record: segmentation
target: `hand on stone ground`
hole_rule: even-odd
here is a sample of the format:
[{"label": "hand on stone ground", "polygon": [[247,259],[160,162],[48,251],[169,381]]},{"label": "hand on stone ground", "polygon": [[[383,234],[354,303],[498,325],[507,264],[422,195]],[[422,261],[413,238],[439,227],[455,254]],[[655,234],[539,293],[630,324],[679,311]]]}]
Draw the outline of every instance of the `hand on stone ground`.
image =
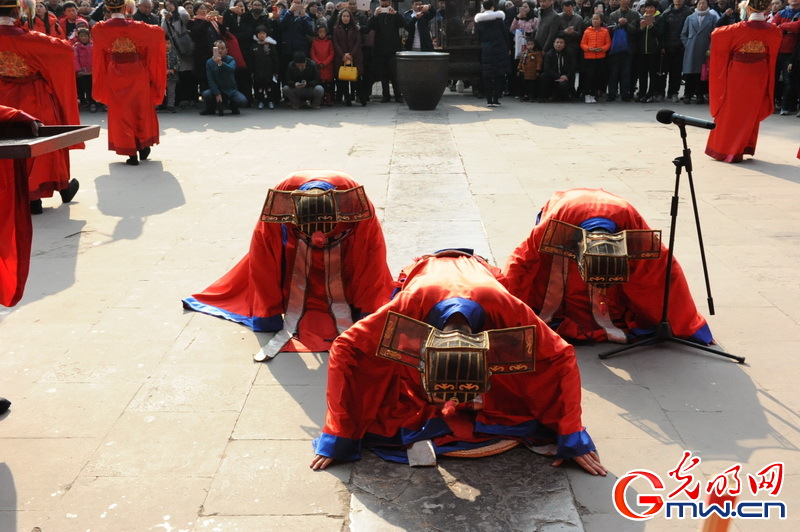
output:
[{"label": "hand on stone ground", "polygon": [[[602,465],[596,452],[592,450],[592,452],[574,458],[575,462],[585,470],[593,475],[597,475],[606,476],[607,471]],[[559,458],[552,463],[552,466],[557,467],[561,465],[564,461],[563,459]]]},{"label": "hand on stone ground", "polygon": [[328,467],[334,460],[331,458],[319,455],[315,455],[315,456],[310,465],[313,470],[322,470]]}]

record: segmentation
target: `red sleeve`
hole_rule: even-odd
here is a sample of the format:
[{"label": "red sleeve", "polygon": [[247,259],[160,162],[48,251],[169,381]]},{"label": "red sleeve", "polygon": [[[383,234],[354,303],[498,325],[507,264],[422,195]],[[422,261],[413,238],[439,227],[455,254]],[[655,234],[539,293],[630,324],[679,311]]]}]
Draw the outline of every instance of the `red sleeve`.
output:
[{"label": "red sleeve", "polygon": [[394,285],[393,279],[388,267],[386,258],[387,252],[383,233],[378,219],[374,217],[358,224],[351,236],[347,237],[344,260],[346,265],[345,278],[345,289],[347,300],[365,314],[372,313],[389,301]]},{"label": "red sleeve", "polygon": [[34,117],[25,112],[15,108],[0,105],[0,124],[6,126],[19,125],[28,123],[29,124],[38,120]]},{"label": "red sleeve", "polygon": [[164,30],[159,27],[143,23],[140,23],[148,29],[147,44],[147,66],[150,78],[150,85],[153,105],[158,105],[163,101],[166,88],[166,44]]},{"label": "red sleeve", "polygon": [[536,279],[541,266],[540,255],[538,249],[538,245],[535,241],[535,227],[529,237],[518,246],[510,255],[507,262],[502,271],[500,281],[510,293],[530,306],[535,306],[534,297],[534,279]]},{"label": "red sleeve", "polygon": [[94,100],[107,104],[110,100],[110,95],[108,94],[107,69],[108,63],[106,50],[110,49],[110,45],[108,31],[105,22],[99,22],[92,29],[93,44],[92,61],[92,96]]},{"label": "red sleeve", "polygon": [[730,32],[725,30],[731,26],[726,26],[714,30],[711,36],[711,50],[709,70],[709,97],[710,113],[712,117],[716,117],[722,105],[725,95],[726,81],[728,77],[728,60],[730,49],[729,37]]},{"label": "red sleeve", "polygon": [[770,66],[768,70],[768,79],[766,85],[766,89],[762,103],[760,119],[763,121],[774,113],[774,108],[773,91],[777,59],[781,43],[783,37],[781,31],[785,30],[786,26],[793,25],[796,32],[800,27],[800,21],[789,24],[783,24],[780,29],[770,30],[766,42],[769,53]]},{"label": "red sleeve", "polygon": [[[74,51],[71,45],[59,39],[51,37],[44,37],[40,34],[36,33],[39,38],[30,40],[29,45],[32,51],[37,54],[38,60],[42,66],[41,73],[55,94],[60,124],[69,125],[80,125],[80,119],[74,70],[72,67],[74,63]],[[70,147],[69,149],[84,149],[84,144],[80,143]]]},{"label": "red sleeve", "polygon": [[327,411],[324,432],[334,436],[358,440],[364,437],[367,431],[388,436],[395,434],[401,427],[419,427],[428,419],[435,417],[436,408],[423,399],[420,382],[419,370],[376,356],[379,340],[389,309],[399,310],[410,296],[402,293],[388,306],[356,323],[335,340],[330,350],[327,391]]}]

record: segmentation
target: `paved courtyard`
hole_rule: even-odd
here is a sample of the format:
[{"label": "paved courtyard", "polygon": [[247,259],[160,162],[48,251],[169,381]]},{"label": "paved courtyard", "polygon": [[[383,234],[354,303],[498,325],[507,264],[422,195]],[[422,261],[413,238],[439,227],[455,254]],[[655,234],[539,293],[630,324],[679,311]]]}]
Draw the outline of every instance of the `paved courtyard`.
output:
[{"label": "paved courtyard", "polygon": [[[482,460],[442,459],[437,468],[417,469],[382,462],[374,456],[314,473],[309,469],[311,442],[324,424],[327,354],[282,354],[267,364],[254,363],[251,356],[270,339],[230,322],[182,310],[180,299],[207,287],[246,253],[267,189],[293,170],[313,168],[345,170],[365,186],[383,224],[393,274],[416,256],[445,247],[470,247],[500,266],[531,229],[536,213],[555,190],[598,186],[629,199],[666,240],[675,173],[671,160],[683,150],[677,128],[654,120],[660,108],[708,119],[708,107],[678,104],[527,104],[505,98],[502,108],[489,109],[470,96],[448,93],[434,112],[413,112],[395,103],[319,110],[243,110],[242,116],[204,117],[193,111],[161,115],[162,138],[149,160],[134,168],[106,149],[105,114],[83,114],[83,121],[102,125],[101,135],[72,157],[73,174],[82,186],[71,206],[45,199],[45,213],[35,217],[31,270],[24,299],[13,309],[0,308],[0,394],[14,403],[0,421],[0,532],[141,531],[368,531],[401,530],[559,531],[698,530],[700,521],[657,518],[643,522],[625,521],[611,505],[614,480],[635,469],[648,469],[664,480],[667,493],[681,485],[668,475],[687,449],[703,461],[690,475],[703,483],[739,463],[742,479],[775,462],[785,462],[785,475],[778,499],[789,508],[786,520],[732,520],[730,530],[800,530],[800,369],[800,208],[800,118],[773,116],[763,123],[756,158],[734,166],[714,161],[703,154],[707,131],[690,127],[687,138],[694,157],[694,180],[715,309],[708,322],[721,348],[747,358],[744,365],[675,344],[662,344],[601,361],[596,357],[610,345],[577,347],[583,385],[584,422],[611,474],[594,478],[575,467],[551,468],[548,460],[520,448]],[[683,177],[675,248],[701,312],[708,315],[705,286],[687,179]],[[628,497],[655,492],[640,480],[630,486]]]}]

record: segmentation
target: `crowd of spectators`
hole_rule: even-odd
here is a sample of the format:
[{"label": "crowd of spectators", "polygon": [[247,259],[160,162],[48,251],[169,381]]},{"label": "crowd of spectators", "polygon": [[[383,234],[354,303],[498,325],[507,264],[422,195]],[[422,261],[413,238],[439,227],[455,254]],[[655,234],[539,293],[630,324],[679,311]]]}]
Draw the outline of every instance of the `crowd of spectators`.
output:
[{"label": "crowd of spectators", "polygon": [[[161,27],[171,45],[168,54],[168,89],[162,109],[173,112],[187,108],[203,108],[202,113],[218,112],[214,101],[227,103],[236,114],[240,106],[274,109],[283,99],[289,107],[360,103],[367,106],[375,82],[381,82],[383,102],[403,99],[395,83],[395,52],[402,50],[429,51],[453,43],[479,45],[474,17],[478,10],[486,12],[483,1],[439,0],[434,7],[419,0],[406,1],[407,11],[391,0],[324,2],[312,0],[217,0],[211,1],[138,0],[131,18]],[[712,30],[742,20],[734,0],[576,0],[500,0],[491,7],[504,15],[505,50],[513,66],[502,80],[503,94],[534,102],[560,101],[665,101],[707,104],[708,57]],[[75,48],[75,71],[82,107],[92,112],[98,108],[91,93],[91,26],[106,16],[102,0],[44,0],[35,3],[35,11],[24,23],[30,28],[71,42]],[[776,111],[783,115],[796,112],[800,82],[800,0],[773,0],[768,20],[783,30],[774,90]],[[451,90],[472,84],[474,93],[483,97],[482,80],[452,80]],[[496,97],[498,80],[492,65],[481,65],[484,72],[492,71],[490,104],[499,105]],[[316,79],[303,79],[314,86],[293,86],[303,63],[306,74],[316,73]],[[339,80],[339,67],[352,65],[358,71],[355,79]],[[208,77],[222,73],[225,87]],[[224,64],[219,61],[220,41],[225,50]],[[302,93],[308,97],[297,100],[292,95]]]}]

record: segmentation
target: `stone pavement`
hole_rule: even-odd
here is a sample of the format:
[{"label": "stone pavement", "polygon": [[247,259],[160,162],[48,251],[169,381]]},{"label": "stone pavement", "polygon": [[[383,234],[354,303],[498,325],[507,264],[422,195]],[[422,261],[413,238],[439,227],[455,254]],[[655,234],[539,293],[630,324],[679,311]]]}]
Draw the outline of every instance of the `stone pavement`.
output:
[{"label": "stone pavement", "polygon": [[[16,308],[0,310],[0,393],[14,403],[0,421],[0,531],[96,531],[427,530],[698,530],[699,521],[656,518],[646,522],[626,521],[613,510],[611,496],[615,478],[639,468],[659,474],[670,491],[680,484],[668,476],[686,449],[703,459],[692,478],[704,481],[739,463],[743,477],[781,460],[786,474],[779,498],[789,506],[787,520],[733,520],[730,530],[800,530],[800,421],[796,358],[800,348],[800,210],[800,160],[795,158],[800,140],[800,119],[772,116],[762,126],[756,159],[735,166],[716,162],[702,154],[707,131],[689,128],[689,146],[694,152],[694,178],[716,312],[708,321],[721,347],[748,358],[745,365],[669,343],[601,361],[595,356],[609,345],[577,348],[584,389],[584,421],[611,475],[596,479],[573,467],[551,468],[548,460],[518,448],[500,456],[478,460],[443,459],[437,468],[417,469],[382,462],[373,456],[316,473],[309,470],[311,443],[324,421],[326,354],[283,354],[267,364],[253,364],[252,356],[269,338],[230,322],[181,310],[180,299],[209,285],[244,255],[267,189],[291,171],[307,168],[344,169],[365,185],[384,225],[393,273],[415,256],[444,247],[471,247],[500,265],[531,229],[536,212],[555,190],[599,186],[629,199],[666,238],[674,179],[673,158],[682,154],[677,127],[656,123],[656,111],[662,107],[708,119],[707,107],[660,104],[526,104],[506,99],[502,108],[489,110],[473,97],[448,93],[435,112],[413,112],[394,103],[297,112],[244,110],[242,116],[202,117],[191,111],[161,116],[162,142],[147,161],[134,168],[106,149],[105,130],[71,161],[82,188],[71,206],[45,199],[45,214],[35,217],[33,256],[25,297]],[[705,288],[687,182],[683,177],[675,248],[701,311],[707,314]],[[105,114],[83,114],[84,122],[104,125]],[[639,480],[628,494],[654,492]]]}]

